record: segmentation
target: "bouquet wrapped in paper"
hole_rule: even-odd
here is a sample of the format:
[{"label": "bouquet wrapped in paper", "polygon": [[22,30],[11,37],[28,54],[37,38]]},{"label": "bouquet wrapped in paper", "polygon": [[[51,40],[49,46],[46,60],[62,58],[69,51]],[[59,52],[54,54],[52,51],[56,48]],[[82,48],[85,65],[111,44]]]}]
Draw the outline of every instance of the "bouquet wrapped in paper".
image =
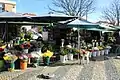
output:
[{"label": "bouquet wrapped in paper", "polygon": [[25,43],[21,44],[21,48],[24,49],[29,49],[31,45],[30,44],[28,41],[27,43]]},{"label": "bouquet wrapped in paper", "polygon": [[25,54],[21,54],[19,57],[19,59],[26,61],[28,60],[28,56]]},{"label": "bouquet wrapped in paper", "polygon": [[49,58],[53,56],[53,52],[52,52],[48,50],[46,50],[48,51],[43,53],[43,57],[49,57]]},{"label": "bouquet wrapped in paper", "polygon": [[15,55],[10,53],[5,53],[7,54],[4,54],[3,58],[5,61],[5,62],[9,63],[13,63],[19,58]]}]

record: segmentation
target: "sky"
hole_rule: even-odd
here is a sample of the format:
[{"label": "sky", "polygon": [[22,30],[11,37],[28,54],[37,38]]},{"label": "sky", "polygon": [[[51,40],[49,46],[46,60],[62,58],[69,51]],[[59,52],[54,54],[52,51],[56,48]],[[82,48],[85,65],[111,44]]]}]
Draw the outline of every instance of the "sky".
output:
[{"label": "sky", "polygon": [[[16,11],[22,13],[34,13],[38,15],[45,14],[47,14],[50,10],[49,11],[48,6],[54,7],[54,8],[56,7],[52,5],[52,0],[11,0],[16,2]],[[88,20],[92,22],[96,22],[100,20],[102,20],[101,15],[102,15],[101,11],[102,13],[103,8],[108,7],[112,1],[113,0],[95,0],[95,6],[96,8],[94,12],[88,16]]]}]

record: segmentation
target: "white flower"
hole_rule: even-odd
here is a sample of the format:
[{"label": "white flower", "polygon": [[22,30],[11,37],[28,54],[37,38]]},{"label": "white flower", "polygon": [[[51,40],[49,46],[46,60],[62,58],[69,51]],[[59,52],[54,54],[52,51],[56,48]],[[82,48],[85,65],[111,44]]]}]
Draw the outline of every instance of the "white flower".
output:
[{"label": "white flower", "polygon": [[110,49],[111,47],[112,46],[107,46],[105,47]]},{"label": "white flower", "polygon": [[93,47],[93,50],[100,50],[96,47]]}]

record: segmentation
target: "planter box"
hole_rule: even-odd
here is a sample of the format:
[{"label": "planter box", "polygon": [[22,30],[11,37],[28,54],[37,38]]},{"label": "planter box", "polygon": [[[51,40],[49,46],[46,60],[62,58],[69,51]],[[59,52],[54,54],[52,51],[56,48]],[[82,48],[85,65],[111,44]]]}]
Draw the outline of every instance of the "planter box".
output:
[{"label": "planter box", "polygon": [[60,59],[61,63],[65,63],[66,61],[66,55],[62,56],[63,55],[60,55]]},{"label": "planter box", "polygon": [[73,54],[70,54],[69,52],[68,57],[69,60],[73,60]]}]

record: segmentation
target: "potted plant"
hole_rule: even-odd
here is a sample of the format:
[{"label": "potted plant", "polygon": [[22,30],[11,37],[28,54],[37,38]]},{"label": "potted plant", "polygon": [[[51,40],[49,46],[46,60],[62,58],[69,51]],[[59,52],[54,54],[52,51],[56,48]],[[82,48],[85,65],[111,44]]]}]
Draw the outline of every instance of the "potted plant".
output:
[{"label": "potted plant", "polygon": [[73,60],[73,56],[74,52],[73,53],[72,46],[70,45],[65,46],[67,47],[68,52],[67,56],[69,60]]},{"label": "potted plant", "polygon": [[43,61],[45,65],[49,65],[50,61],[50,59],[53,55],[53,51],[52,53],[49,49],[48,51],[48,47],[44,46],[42,49],[43,57]]},{"label": "potted plant", "polygon": [[102,50],[103,52],[103,47],[102,46],[98,46],[99,51],[97,56],[100,56],[102,52],[103,55]]},{"label": "potted plant", "polygon": [[95,57],[96,57],[98,52],[99,52],[99,49],[97,47],[93,47],[93,49],[92,56]]},{"label": "potted plant", "polygon": [[20,62],[20,67],[23,71],[24,70],[27,68],[28,56],[26,54],[22,54],[19,56]]},{"label": "potted plant", "polygon": [[104,52],[106,55],[110,53],[109,52],[111,48],[111,46],[106,46],[105,48],[105,52]]},{"label": "potted plant", "polygon": [[67,56],[68,51],[67,50],[65,47],[61,47],[60,50],[60,61],[63,63],[65,63]]},{"label": "potted plant", "polygon": [[15,55],[10,53],[5,53],[7,54],[4,54],[3,58],[7,64],[6,63],[6,67],[7,67],[9,71],[13,71],[15,67],[15,66],[14,62],[19,58]]},{"label": "potted plant", "polygon": [[104,55],[105,51],[104,49],[106,48],[102,45],[101,48],[101,53],[100,51],[101,55]]},{"label": "potted plant", "polygon": [[23,43],[21,46],[21,48],[22,48],[24,53],[28,53],[28,51],[30,47],[30,43],[28,41],[27,43]]}]

